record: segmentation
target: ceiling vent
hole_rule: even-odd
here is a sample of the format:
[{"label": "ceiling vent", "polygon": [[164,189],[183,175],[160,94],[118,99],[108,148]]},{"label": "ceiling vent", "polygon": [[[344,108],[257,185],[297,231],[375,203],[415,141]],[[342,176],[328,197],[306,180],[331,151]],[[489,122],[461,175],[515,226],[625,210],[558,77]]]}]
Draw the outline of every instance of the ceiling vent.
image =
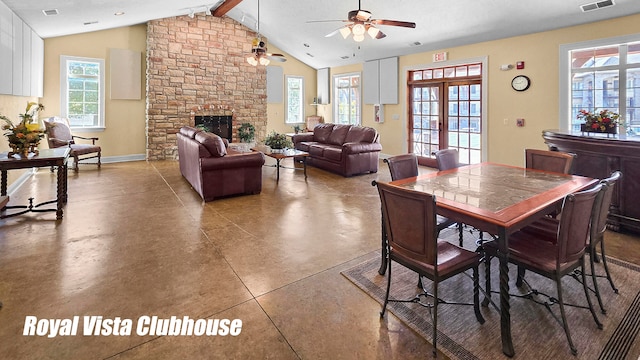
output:
[{"label": "ceiling vent", "polygon": [[412,47],[423,45],[420,43],[422,42],[416,41],[411,43],[410,42],[409,46]]},{"label": "ceiling vent", "polygon": [[58,10],[56,9],[51,9],[49,10],[42,10],[45,16],[54,16],[59,14]]},{"label": "ceiling vent", "polygon": [[600,1],[583,5],[580,6],[583,12],[586,12],[603,8],[615,5],[614,1],[612,0],[603,0],[605,1]]},{"label": "ceiling vent", "polygon": [[339,57],[344,60],[348,59],[351,57],[349,56],[345,56],[347,55]]}]

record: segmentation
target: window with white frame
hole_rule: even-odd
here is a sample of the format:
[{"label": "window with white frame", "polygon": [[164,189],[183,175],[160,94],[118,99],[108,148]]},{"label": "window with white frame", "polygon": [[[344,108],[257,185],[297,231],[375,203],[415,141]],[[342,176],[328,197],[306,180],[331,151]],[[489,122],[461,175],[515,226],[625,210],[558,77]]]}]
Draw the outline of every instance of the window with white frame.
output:
[{"label": "window with white frame", "polygon": [[288,76],[286,78],[286,89],[287,93],[286,100],[286,116],[285,121],[287,124],[304,123],[304,78],[299,76]]},{"label": "window with white frame", "polygon": [[594,111],[607,110],[619,113],[625,124],[626,131],[636,134],[640,133],[640,35],[632,35],[618,38],[599,40],[584,43],[564,45],[560,47],[561,65],[561,95],[561,122],[560,127],[565,130],[580,131],[580,125],[584,121],[577,119],[577,115],[580,110]]},{"label": "window with white frame", "polygon": [[61,116],[68,118],[72,128],[100,129],[105,127],[104,114],[104,106],[105,98],[104,93],[105,65],[103,59],[97,59],[65,56],[61,56]]},{"label": "window with white frame", "polygon": [[352,73],[350,74],[344,74],[333,76],[334,90],[334,123],[341,124],[361,125],[361,90],[360,73]]}]

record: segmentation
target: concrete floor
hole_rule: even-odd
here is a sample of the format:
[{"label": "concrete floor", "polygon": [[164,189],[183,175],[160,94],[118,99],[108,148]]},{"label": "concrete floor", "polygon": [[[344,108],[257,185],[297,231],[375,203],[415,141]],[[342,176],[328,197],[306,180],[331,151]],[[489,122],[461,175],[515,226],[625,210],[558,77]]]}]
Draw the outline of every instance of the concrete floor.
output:
[{"label": "concrete floor", "polygon": [[[306,182],[301,171],[281,170],[279,183],[275,183],[275,168],[263,167],[263,189],[260,195],[235,197],[204,203],[181,176],[176,161],[104,164],[100,171],[93,165],[81,165],[80,173],[69,172],[69,198],[62,221],[56,222],[54,213],[41,213],[0,220],[0,299],[5,305],[0,311],[0,359],[81,359],[126,358],[159,359],[191,358],[282,359],[417,359],[431,356],[431,345],[390,313],[381,321],[379,304],[340,275],[341,271],[380,254],[380,202],[371,180],[390,181],[386,165],[381,162],[380,173],[346,178],[310,167]],[[135,328],[142,316],[236,319],[242,319],[242,332],[237,336],[138,336]],[[43,319],[64,319],[88,315],[134,320],[131,335],[83,336],[83,320],[76,336],[23,336],[27,315]],[[55,195],[54,175],[43,168],[12,196],[11,204],[20,204],[33,195],[38,203]],[[606,239],[608,254],[640,264],[640,241],[638,237],[609,233]]]}]

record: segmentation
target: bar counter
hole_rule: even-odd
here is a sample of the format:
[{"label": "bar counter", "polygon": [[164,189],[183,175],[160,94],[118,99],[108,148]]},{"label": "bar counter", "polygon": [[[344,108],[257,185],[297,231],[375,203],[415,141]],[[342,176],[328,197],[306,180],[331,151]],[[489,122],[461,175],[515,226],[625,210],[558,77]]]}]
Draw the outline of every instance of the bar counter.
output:
[{"label": "bar counter", "polygon": [[608,177],[613,171],[620,170],[623,175],[616,187],[608,222],[610,230],[619,231],[629,231],[640,234],[640,136],[633,136],[621,134],[607,134],[579,132],[571,132],[559,130],[543,130],[542,136],[549,149],[577,154],[573,167],[573,174],[602,179]]}]

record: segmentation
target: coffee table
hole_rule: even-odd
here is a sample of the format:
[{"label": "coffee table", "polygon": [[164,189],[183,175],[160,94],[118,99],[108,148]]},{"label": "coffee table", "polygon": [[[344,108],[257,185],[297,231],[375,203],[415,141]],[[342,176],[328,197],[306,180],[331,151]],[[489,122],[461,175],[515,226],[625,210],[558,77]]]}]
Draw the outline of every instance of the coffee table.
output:
[{"label": "coffee table", "polygon": [[[305,179],[307,178],[306,165],[306,159],[309,155],[309,153],[300,150],[294,149],[272,149],[269,151],[263,151],[264,155],[272,158],[276,160],[277,178],[277,183],[279,180],[279,171],[281,167],[285,168],[280,165],[281,160],[288,158],[298,157],[302,157],[303,161],[303,168]],[[253,148],[250,150],[256,151],[260,151],[259,149]],[[294,167],[293,170],[300,170]]]}]

